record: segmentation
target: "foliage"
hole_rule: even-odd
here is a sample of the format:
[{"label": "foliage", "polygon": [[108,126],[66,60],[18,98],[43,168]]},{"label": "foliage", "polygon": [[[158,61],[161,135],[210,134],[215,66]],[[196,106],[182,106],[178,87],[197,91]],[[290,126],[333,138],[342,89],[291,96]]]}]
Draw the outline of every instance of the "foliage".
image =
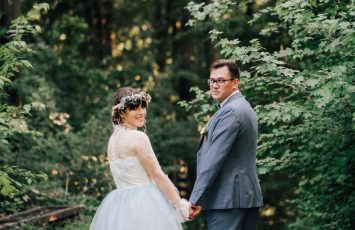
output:
[{"label": "foliage", "polygon": [[[28,12],[26,16],[22,16],[13,21],[8,32],[10,41],[0,47],[0,61],[1,65],[0,72],[0,94],[2,98],[6,97],[5,86],[10,87],[12,83],[12,79],[23,67],[32,68],[31,64],[28,60],[24,59],[24,54],[28,53],[33,51],[23,39],[24,35],[31,35],[40,31],[40,26],[31,24],[31,22],[40,19],[41,11],[47,11],[49,6],[46,4],[40,4],[34,6],[32,10]],[[8,140],[13,136],[18,135],[30,135],[34,137],[41,134],[38,132],[29,130],[24,119],[24,115],[30,115],[31,110],[44,110],[44,105],[35,101],[18,107],[7,103],[1,98],[0,113],[0,149],[3,155],[12,147]],[[28,170],[23,169],[16,166],[4,164],[0,169],[0,194],[5,197],[9,196],[11,197],[18,193],[23,184],[30,184],[36,179],[46,176],[43,174],[34,174]]]},{"label": "foliage", "polygon": [[[104,71],[95,67],[92,63],[90,58],[86,59],[81,58],[80,47],[84,43],[87,24],[83,19],[75,16],[64,15],[56,20],[52,26],[52,30],[43,30],[42,34],[31,37],[31,46],[36,52],[27,53],[23,56],[30,60],[34,68],[23,71],[21,75],[16,76],[11,89],[25,103],[35,100],[46,106],[46,111],[39,113],[33,111],[31,119],[23,119],[29,129],[41,130],[41,134],[34,139],[27,136],[12,135],[8,140],[12,146],[4,154],[2,160],[9,165],[16,164],[24,168],[28,168],[32,171],[48,174],[48,180],[25,187],[23,191],[16,196],[17,206],[16,210],[7,200],[1,203],[2,212],[8,212],[40,205],[66,204],[71,196],[90,196],[102,198],[113,186],[108,170],[105,154],[106,143],[111,126],[109,122],[109,111],[106,107],[109,103],[109,97],[105,95],[109,88],[101,83],[106,76]],[[10,95],[6,100],[11,100],[14,95]],[[99,100],[100,94],[105,100]],[[46,16],[40,22],[46,21]],[[106,125],[101,125],[103,120]],[[70,34],[73,30],[76,34]],[[71,36],[63,38],[67,34]],[[42,25],[45,29],[47,25]]]},{"label": "foliage", "polygon": [[[217,103],[212,101],[209,90],[205,92],[203,91],[197,87],[192,87],[191,90],[196,96],[194,99],[188,102],[186,101],[180,101],[178,104],[183,107],[188,111],[192,112],[194,116],[193,115],[194,119],[201,123],[207,122],[209,120],[205,118],[205,117],[216,111],[217,107]],[[196,108],[195,104],[201,104],[203,105],[197,109]],[[211,103],[205,104],[201,103],[205,102],[207,101]],[[212,107],[211,104],[215,104]]]},{"label": "foliage", "polygon": [[[290,1],[278,1],[272,6],[258,12],[250,22],[252,24],[265,15],[272,15],[278,19],[260,31],[263,36],[277,36],[281,38],[287,37],[289,44],[280,39],[280,49],[272,52],[263,47],[258,39],[251,39],[249,45],[241,45],[240,40],[223,37],[224,32],[213,28],[209,34],[223,56],[239,62],[247,68],[242,73],[242,87],[248,98],[255,106],[259,116],[260,128],[258,155],[262,160],[259,161],[259,174],[278,172],[280,176],[285,175],[292,180],[297,178],[296,190],[290,186],[295,196],[288,205],[295,208],[292,215],[296,215],[296,221],[287,223],[289,229],[303,229],[305,225],[310,229],[349,229],[353,226],[352,217],[355,199],[353,191],[354,146],[354,91],[354,71],[353,52],[355,43],[353,37],[354,31],[353,27],[354,3],[350,1],[307,1],[294,0]],[[190,24],[202,23],[211,12],[202,9],[200,5],[191,3],[188,7],[196,21]],[[219,17],[218,23],[223,23],[223,17]]]},{"label": "foliage", "polygon": [[[45,0],[52,6],[46,15],[39,17],[39,12],[45,5],[36,6],[37,11],[21,18],[10,30],[18,32],[19,38],[12,37],[0,49],[0,72],[1,98],[0,113],[1,163],[7,166],[7,174],[0,174],[26,184],[26,179],[33,179],[28,171],[48,174],[48,180],[22,187],[15,197],[2,199],[1,210],[6,213],[39,205],[85,203],[88,210],[77,220],[65,222],[64,229],[86,229],[95,210],[102,199],[114,186],[106,160],[106,144],[112,128],[110,123],[111,97],[116,88],[129,85],[142,88],[152,94],[152,102],[148,108],[147,131],[164,170],[176,181],[176,173],[180,168],[179,162],[188,165],[188,178],[181,181],[191,187],[194,180],[195,162],[195,151],[198,141],[197,125],[206,122],[215,108],[206,90],[207,65],[218,56],[217,49],[226,57],[236,60],[243,66],[241,88],[243,93],[258,111],[260,124],[258,160],[266,206],[262,211],[263,229],[280,229],[286,224],[294,228],[301,228],[304,224],[308,226],[344,229],[348,226],[354,200],[351,195],[353,160],[353,96],[353,31],[352,10],[350,1],[235,1],[225,0],[194,4],[187,1],[150,0],[142,1],[95,1]],[[199,220],[185,225],[186,229],[204,229],[204,215]],[[41,32],[33,37],[32,33],[40,28],[32,25],[32,19],[40,19]],[[177,104],[181,100],[189,100],[181,103],[193,114],[197,122]],[[23,11],[32,7],[33,0],[22,1]],[[42,108],[44,104],[46,111],[37,112],[34,108]],[[274,210],[273,216],[263,215]],[[190,19],[186,8],[192,12]],[[189,91],[190,86],[198,86]]]},{"label": "foliage", "polygon": [[[163,9],[152,1],[148,1],[138,4],[134,1],[106,6],[112,2],[83,1],[78,4],[65,0],[54,3],[50,0],[51,8],[46,16],[41,18],[42,33],[29,38],[33,52],[23,56],[34,66],[18,75],[11,86],[9,96],[2,99],[6,101],[20,101],[26,103],[37,101],[45,105],[46,110],[40,113],[32,112],[30,118],[23,118],[28,128],[40,130],[42,135],[35,137],[13,135],[8,140],[12,145],[3,153],[3,161],[10,166],[16,162],[20,167],[28,168],[32,171],[48,174],[48,180],[33,184],[16,196],[17,205],[14,209],[8,199],[0,204],[2,212],[7,213],[40,205],[51,205],[90,201],[90,212],[85,214],[93,216],[93,212],[106,194],[114,188],[106,157],[107,142],[112,128],[110,121],[111,97],[115,90],[122,86],[141,87],[152,95],[147,125],[150,138],[164,170],[171,176],[175,175],[181,165],[172,163],[183,161],[192,169],[188,171],[193,175],[194,160],[193,156],[197,140],[196,125],[176,103],[181,98],[188,98],[187,91],[192,82],[200,82],[196,73],[200,64],[187,59],[203,49],[190,49],[188,41],[183,44],[183,38],[195,36],[190,32],[178,28],[178,22],[185,20],[182,16],[183,7],[176,8],[176,4],[171,4],[166,1],[160,2],[167,7]],[[23,10],[29,7],[33,1],[23,1]],[[66,222],[74,228],[78,226],[74,223]],[[182,50],[176,50],[177,42]],[[73,196],[82,198],[74,201]],[[170,33],[172,25],[174,33]]]}]

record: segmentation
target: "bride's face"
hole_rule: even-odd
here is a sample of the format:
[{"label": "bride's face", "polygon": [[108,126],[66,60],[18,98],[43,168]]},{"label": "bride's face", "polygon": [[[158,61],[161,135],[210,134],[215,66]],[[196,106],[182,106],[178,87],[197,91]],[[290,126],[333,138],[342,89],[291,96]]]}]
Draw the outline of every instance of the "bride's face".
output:
[{"label": "bride's face", "polygon": [[129,108],[125,109],[124,113],[121,115],[122,123],[135,128],[141,127],[143,126],[145,122],[146,112],[146,106],[138,105],[137,107],[133,108]]}]

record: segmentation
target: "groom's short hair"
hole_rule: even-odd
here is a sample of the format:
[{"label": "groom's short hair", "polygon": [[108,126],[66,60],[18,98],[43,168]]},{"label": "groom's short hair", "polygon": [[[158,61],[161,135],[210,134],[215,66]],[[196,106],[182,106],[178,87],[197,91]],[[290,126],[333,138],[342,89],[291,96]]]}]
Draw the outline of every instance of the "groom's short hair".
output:
[{"label": "groom's short hair", "polygon": [[215,69],[217,69],[224,66],[228,66],[227,67],[231,75],[232,79],[240,79],[240,73],[238,65],[233,61],[228,59],[221,59],[214,61],[210,66],[210,72]]}]

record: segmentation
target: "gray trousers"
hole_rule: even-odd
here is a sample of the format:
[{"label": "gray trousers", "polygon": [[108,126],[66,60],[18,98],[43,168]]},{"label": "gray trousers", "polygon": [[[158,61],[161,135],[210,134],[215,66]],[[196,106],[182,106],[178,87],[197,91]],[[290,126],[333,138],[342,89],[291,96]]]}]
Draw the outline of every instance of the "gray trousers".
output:
[{"label": "gray trousers", "polygon": [[207,210],[207,222],[208,230],[257,230],[257,225],[259,213],[259,209],[257,206],[256,208],[234,209],[223,209]]}]

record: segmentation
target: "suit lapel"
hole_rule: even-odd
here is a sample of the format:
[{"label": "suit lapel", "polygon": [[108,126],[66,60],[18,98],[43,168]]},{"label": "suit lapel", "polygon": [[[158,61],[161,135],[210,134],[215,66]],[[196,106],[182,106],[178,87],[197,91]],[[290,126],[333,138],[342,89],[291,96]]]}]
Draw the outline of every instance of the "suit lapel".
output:
[{"label": "suit lapel", "polygon": [[[205,127],[205,128],[207,131],[207,133],[203,134],[201,137],[199,145],[198,150],[200,149],[204,141],[208,134],[209,126],[212,120],[215,119],[216,115],[221,108],[221,106],[213,115],[206,124]],[[224,104],[223,107],[229,103],[230,103],[240,97],[242,97],[244,96],[240,93],[242,92],[239,92],[233,95],[229,98],[228,99]]]},{"label": "suit lapel", "polygon": [[218,112],[220,108],[212,115],[212,116],[209,120],[204,127],[206,133],[204,133],[201,137],[198,149],[200,149],[205,139],[206,138],[207,138],[209,127],[209,126],[211,122],[216,116],[216,115]]}]

